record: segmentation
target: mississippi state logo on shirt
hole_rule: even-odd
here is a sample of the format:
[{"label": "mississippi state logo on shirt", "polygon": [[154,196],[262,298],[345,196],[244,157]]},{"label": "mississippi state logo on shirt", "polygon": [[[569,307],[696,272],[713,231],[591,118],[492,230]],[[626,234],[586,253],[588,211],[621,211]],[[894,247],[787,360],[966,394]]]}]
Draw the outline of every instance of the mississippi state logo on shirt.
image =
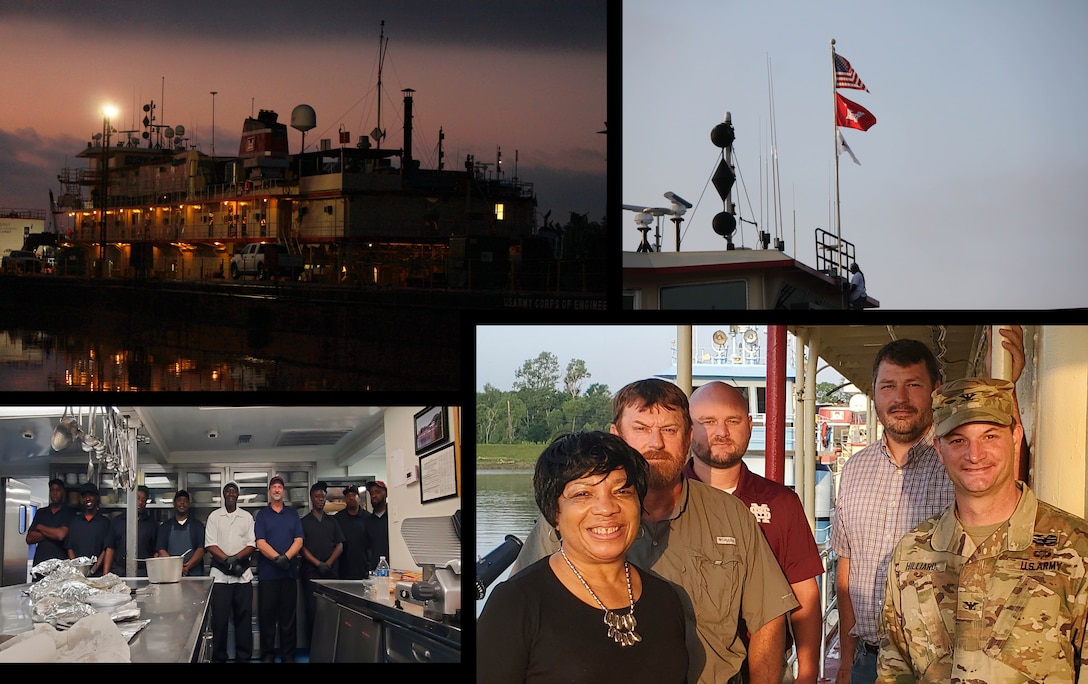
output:
[{"label": "mississippi state logo on shirt", "polygon": [[750,503],[750,510],[751,512],[759,523],[770,523],[771,519],[771,512],[768,504],[762,503]]}]

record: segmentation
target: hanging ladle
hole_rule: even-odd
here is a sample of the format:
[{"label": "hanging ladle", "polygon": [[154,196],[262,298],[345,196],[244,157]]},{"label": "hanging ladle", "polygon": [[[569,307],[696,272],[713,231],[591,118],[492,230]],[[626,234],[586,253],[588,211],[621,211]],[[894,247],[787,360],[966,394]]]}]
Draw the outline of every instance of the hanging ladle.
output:
[{"label": "hanging ladle", "polygon": [[68,407],[66,407],[64,414],[55,429],[51,440],[51,444],[54,450],[59,452],[65,450],[71,445],[74,438],[79,432],[79,428],[76,424],[76,419],[68,415]]}]

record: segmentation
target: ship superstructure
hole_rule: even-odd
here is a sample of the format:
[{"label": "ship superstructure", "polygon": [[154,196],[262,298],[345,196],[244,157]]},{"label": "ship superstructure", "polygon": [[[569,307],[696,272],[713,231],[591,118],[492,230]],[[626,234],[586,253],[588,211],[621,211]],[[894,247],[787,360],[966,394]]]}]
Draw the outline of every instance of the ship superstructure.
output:
[{"label": "ship superstructure", "polygon": [[187,146],[177,130],[166,127],[166,144],[152,133],[145,148],[133,136],[112,145],[109,127],[76,156],[89,162],[88,168],[61,171],[61,194],[53,209],[57,216],[58,236],[68,246],[66,268],[91,274],[103,259],[109,275],[154,274],[185,279],[216,277],[239,246],[252,242],[277,242],[306,257],[306,279],[336,282],[351,280],[394,285],[440,277],[453,286],[505,286],[511,251],[534,252],[536,237],[536,197],[531,183],[489,175],[488,164],[478,164],[470,154],[461,169],[423,169],[411,154],[413,90],[404,90],[404,146],[399,149],[374,149],[363,136],[354,147],[322,140],[318,148],[289,155],[286,128],[275,111],[265,110],[245,121],[237,156],[211,156]]}]

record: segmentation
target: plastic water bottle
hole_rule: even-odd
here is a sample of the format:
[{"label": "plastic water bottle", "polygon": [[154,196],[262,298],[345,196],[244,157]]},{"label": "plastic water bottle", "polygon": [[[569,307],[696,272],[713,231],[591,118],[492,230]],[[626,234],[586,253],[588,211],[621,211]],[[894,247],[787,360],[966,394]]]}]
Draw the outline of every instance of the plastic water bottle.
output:
[{"label": "plastic water bottle", "polygon": [[386,560],[385,556],[380,556],[379,562],[376,568],[375,574],[379,581],[378,581],[377,586],[385,586],[389,584],[390,570],[389,566]]}]

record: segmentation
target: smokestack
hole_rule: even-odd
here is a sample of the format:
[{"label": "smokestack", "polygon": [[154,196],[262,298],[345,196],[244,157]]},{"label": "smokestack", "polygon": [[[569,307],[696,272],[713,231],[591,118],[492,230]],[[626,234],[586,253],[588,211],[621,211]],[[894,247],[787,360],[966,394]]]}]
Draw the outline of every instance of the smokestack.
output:
[{"label": "smokestack", "polygon": [[411,149],[412,139],[412,106],[413,102],[412,93],[414,93],[413,89],[407,88],[401,91],[404,95],[404,146],[402,158],[402,169],[410,168],[412,157]]}]

